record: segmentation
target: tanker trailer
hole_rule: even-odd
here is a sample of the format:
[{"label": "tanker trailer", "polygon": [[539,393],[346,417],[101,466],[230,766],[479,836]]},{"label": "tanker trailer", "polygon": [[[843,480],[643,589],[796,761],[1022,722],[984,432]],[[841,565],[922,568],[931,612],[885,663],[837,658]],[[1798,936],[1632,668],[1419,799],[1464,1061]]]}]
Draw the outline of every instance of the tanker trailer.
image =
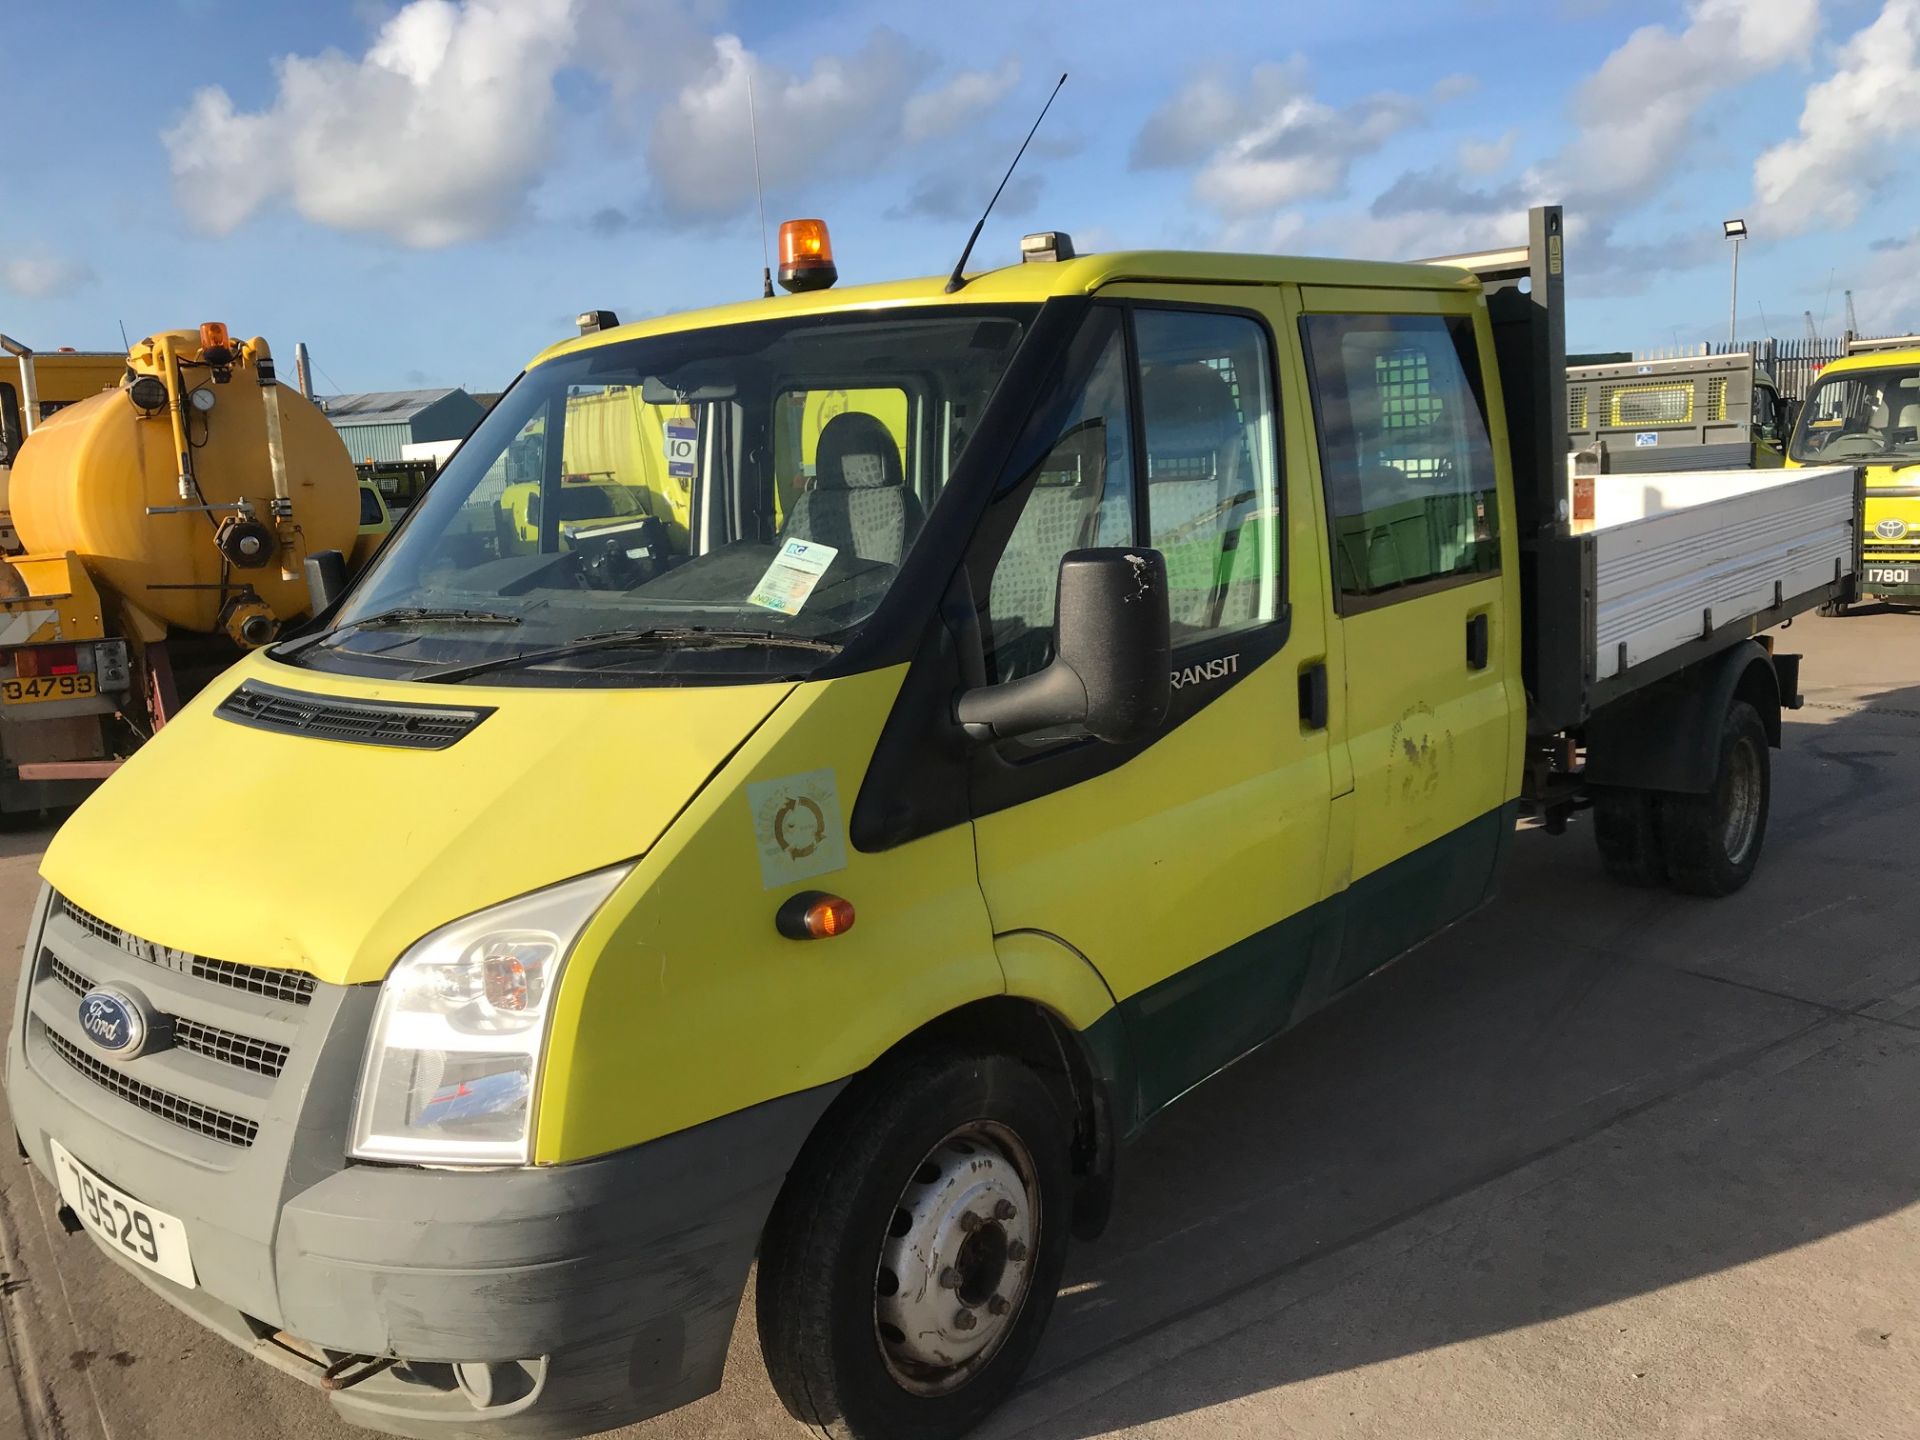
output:
[{"label": "tanker trailer", "polygon": [[0,564],[0,812],[72,803],[244,650],[267,644],[310,609],[303,560],[313,552],[353,550],[359,523],[358,482],[349,454],[327,417],[295,390],[277,383],[269,347],[261,338],[235,343],[222,324],[156,333],[130,348],[122,385],[53,413],[21,445],[9,478],[12,519],[26,553]]}]

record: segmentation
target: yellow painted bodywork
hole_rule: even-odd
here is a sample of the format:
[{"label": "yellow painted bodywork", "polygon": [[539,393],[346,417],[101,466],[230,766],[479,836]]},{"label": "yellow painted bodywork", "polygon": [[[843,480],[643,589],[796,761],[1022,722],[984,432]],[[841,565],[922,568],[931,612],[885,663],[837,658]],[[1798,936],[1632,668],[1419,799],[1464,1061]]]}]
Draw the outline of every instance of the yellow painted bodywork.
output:
[{"label": "yellow painted bodywork", "polygon": [[[1297,334],[1303,284],[1426,311],[1475,315],[1484,356],[1493,354],[1477,283],[1467,274],[1420,266],[1188,254],[1116,254],[989,273],[950,297],[939,279],[799,295],[630,325],[565,342],[535,362],[645,335],[777,316],[927,305],[1004,304],[1093,292],[1229,303],[1264,313],[1278,341],[1290,631],[1284,649],[1129,763],[1077,785],[880,852],[847,847],[847,866],[810,882],[853,902],[855,927],[829,940],[795,943],[776,934],[773,913],[794,887],[765,887],[749,786],[828,770],[844,816],[851,816],[905,667],[816,682],[623,689],[383,682],[249,658],[195,701],[78,811],[49,847],[41,872],[76,903],[153,942],[235,962],[297,968],[334,983],[374,983],[414,940],[452,919],[548,884],[636,857],[638,865],[586,929],[563,975],[540,1084],[535,1158],[554,1163],[619,1149],[858,1071],[906,1035],[964,1003],[1004,993],[1027,997],[1083,1030],[1125,1000],[1517,795],[1524,698],[1518,682],[1517,563],[1507,514],[1502,576],[1456,590],[1398,630],[1411,605],[1343,621],[1331,608],[1326,519]],[[216,717],[218,699],[248,676],[300,691],[368,699],[496,707],[474,731],[445,751],[398,750],[271,733]],[[1415,806],[1394,805],[1392,755],[1418,687],[1448,769]],[[1404,666],[1459,649],[1466,614],[1492,613],[1497,663],[1484,682],[1412,675]],[[1327,729],[1308,732],[1298,721],[1298,676],[1323,661],[1337,677]],[[292,787],[339,804],[260,839]],[[1499,466],[1506,465],[1496,379],[1488,368]],[[654,443],[643,424],[617,443],[635,457]],[[166,816],[168,846],[151,845],[152,817]]]},{"label": "yellow painted bodywork", "polygon": [[105,639],[104,615],[100,595],[79,556],[71,554],[14,557],[10,563],[27,587],[27,595],[0,599],[0,631],[7,634],[6,644],[48,644]]}]

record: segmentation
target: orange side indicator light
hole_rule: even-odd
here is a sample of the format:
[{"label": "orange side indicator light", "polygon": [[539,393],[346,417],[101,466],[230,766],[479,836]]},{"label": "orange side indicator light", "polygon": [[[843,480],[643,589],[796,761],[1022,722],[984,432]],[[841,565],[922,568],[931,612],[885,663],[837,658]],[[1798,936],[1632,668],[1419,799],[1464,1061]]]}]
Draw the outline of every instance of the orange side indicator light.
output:
[{"label": "orange side indicator light", "polygon": [[855,914],[853,904],[844,898],[818,891],[804,891],[789,897],[776,911],[775,924],[779,933],[789,939],[800,940],[831,938],[844,933],[854,925]]}]

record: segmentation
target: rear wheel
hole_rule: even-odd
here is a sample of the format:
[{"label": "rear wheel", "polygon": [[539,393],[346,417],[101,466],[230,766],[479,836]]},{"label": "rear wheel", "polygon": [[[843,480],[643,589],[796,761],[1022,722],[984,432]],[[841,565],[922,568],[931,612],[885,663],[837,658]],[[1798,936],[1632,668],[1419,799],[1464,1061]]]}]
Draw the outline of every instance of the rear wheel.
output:
[{"label": "rear wheel", "polygon": [[791,1414],[835,1440],[947,1440],[975,1427],[1013,1388],[1040,1340],[1064,1265],[1070,1204],[1069,1126],[1051,1089],[1029,1068],[1005,1056],[942,1052],[912,1059],[875,1074],[809,1146],[790,1176],[762,1245],[756,1300],[762,1349],[773,1385]]},{"label": "rear wheel", "polygon": [[1657,809],[1659,835],[1673,889],[1714,898],[1742,889],[1752,875],[1762,847],[1770,804],[1770,755],[1765,727],[1753,705],[1735,700],[1723,720],[1717,769],[1712,787],[1706,794],[1662,796]]},{"label": "rear wheel", "polygon": [[1644,790],[1603,788],[1595,790],[1592,807],[1595,839],[1606,871],[1615,881],[1639,887],[1656,887],[1667,882],[1667,867],[1656,819],[1654,797]]}]

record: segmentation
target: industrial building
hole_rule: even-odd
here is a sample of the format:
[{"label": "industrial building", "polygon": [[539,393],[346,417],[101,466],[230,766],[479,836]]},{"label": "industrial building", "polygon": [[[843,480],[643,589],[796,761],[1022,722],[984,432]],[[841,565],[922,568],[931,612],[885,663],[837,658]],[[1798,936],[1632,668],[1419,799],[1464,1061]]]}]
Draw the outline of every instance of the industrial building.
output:
[{"label": "industrial building", "polygon": [[402,447],[411,443],[463,439],[485,414],[484,407],[462,388],[455,387],[423,390],[363,393],[316,397],[317,402],[339,432],[355,463],[399,461],[403,458]]}]

